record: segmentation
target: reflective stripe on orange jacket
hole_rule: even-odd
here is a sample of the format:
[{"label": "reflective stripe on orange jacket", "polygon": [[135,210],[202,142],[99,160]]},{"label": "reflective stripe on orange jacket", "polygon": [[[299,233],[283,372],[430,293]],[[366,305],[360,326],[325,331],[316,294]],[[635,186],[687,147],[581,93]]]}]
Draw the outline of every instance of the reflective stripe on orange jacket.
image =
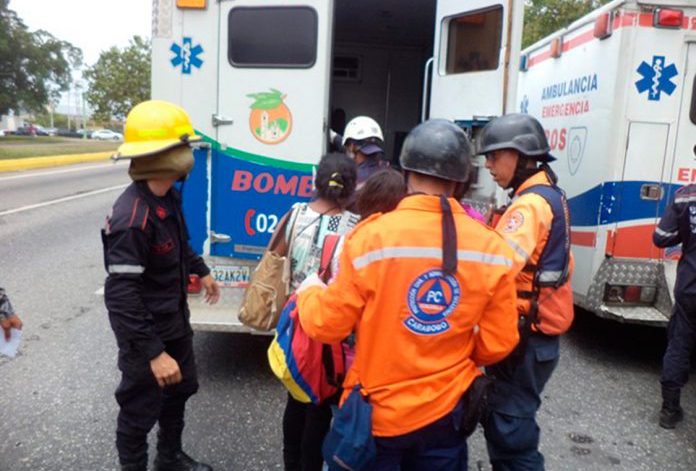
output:
[{"label": "reflective stripe on orange jacket", "polygon": [[442,274],[442,216],[438,196],[414,195],[405,198],[393,212],[371,218],[360,224],[346,238],[336,278],[327,288],[311,287],[300,293],[298,300],[301,325],[309,335],[324,342],[337,342],[355,330],[357,335],[356,357],[344,383],[347,392],[359,381],[368,392],[373,406],[373,434],[377,436],[397,436],[413,431],[431,423],[449,413],[480,371],[476,367],[491,364],[507,356],[518,342],[517,315],[514,306],[515,293],[512,252],[499,235],[484,225],[466,216],[454,199],[450,200],[457,231],[458,269],[455,277]]},{"label": "reflective stripe on orange jacket", "polygon": [[[536,265],[549,237],[553,216],[551,208],[544,198],[534,193],[528,193],[514,198],[496,225],[496,229],[515,252],[515,268],[520,271],[527,264]],[[558,289],[542,288],[538,297],[539,313],[539,324],[534,328],[548,335],[558,335],[567,331],[573,321],[573,297],[571,283],[574,262],[571,254],[570,258],[568,281]],[[528,179],[517,189],[516,195],[528,188],[537,185],[551,185],[545,172],[538,172]],[[533,272],[519,271],[516,280],[518,291],[532,291]],[[518,313],[525,314],[529,312],[530,300],[517,298]]]}]

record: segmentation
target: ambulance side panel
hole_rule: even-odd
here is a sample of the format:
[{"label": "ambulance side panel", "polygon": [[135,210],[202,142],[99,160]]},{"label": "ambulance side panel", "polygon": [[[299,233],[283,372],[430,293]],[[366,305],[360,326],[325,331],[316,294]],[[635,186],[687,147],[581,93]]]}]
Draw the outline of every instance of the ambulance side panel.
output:
[{"label": "ambulance side panel", "polygon": [[622,36],[625,31],[617,31],[611,38],[600,42],[592,37],[593,22],[565,35],[564,50],[559,58],[551,57],[549,43],[527,51],[528,70],[520,73],[518,99],[521,112],[530,114],[540,120],[545,129],[552,153],[558,160],[550,165],[559,177],[559,184],[566,192],[571,210],[572,246],[575,259],[573,286],[576,297],[582,298],[587,294],[594,273],[604,257],[605,234],[599,228],[607,222],[611,212],[611,185],[620,175],[621,163],[616,152],[621,146],[621,133],[617,131],[616,123],[621,121],[623,94],[617,80],[621,64]]}]

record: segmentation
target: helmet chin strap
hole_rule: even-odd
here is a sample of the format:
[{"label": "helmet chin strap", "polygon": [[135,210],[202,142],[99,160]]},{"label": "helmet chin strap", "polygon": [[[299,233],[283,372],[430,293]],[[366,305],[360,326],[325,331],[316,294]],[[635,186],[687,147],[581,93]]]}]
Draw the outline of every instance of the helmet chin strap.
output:
[{"label": "helmet chin strap", "polygon": [[505,189],[511,189],[513,194],[528,178],[543,170],[541,167],[527,167],[528,163],[531,159],[518,153],[519,156],[513,177],[508,185]]}]

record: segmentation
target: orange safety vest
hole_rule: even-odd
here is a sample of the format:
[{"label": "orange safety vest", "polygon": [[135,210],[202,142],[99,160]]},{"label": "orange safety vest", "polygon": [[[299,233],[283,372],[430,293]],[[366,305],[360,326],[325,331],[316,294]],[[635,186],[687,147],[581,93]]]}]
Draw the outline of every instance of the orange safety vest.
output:
[{"label": "orange safety vest", "polygon": [[[549,204],[540,194],[524,191],[538,185],[552,185],[544,171],[535,174],[524,182],[516,191],[512,201],[494,227],[502,235],[515,252],[516,267],[519,271],[516,280],[518,293],[528,293],[538,288],[538,310],[536,322],[531,328],[548,335],[560,335],[569,329],[574,317],[573,296],[571,281],[574,264],[571,253],[569,257],[567,281],[558,287],[533,287],[534,273],[524,267],[537,266],[548,241],[554,216]],[[526,315],[530,312],[531,300],[527,297],[518,296],[517,303],[519,315]]]},{"label": "orange safety vest", "polygon": [[397,436],[414,431],[435,421],[452,411],[473,380],[481,373],[478,367],[495,363],[507,356],[518,343],[517,314],[514,307],[515,291],[512,251],[496,232],[467,216],[454,199],[450,199],[457,235],[457,271],[453,276],[442,272],[442,214],[439,196],[413,195],[404,199],[393,212],[371,217],[356,227],[347,237],[339,260],[337,277],[325,288],[314,286],[300,292],[298,298],[301,325],[310,336],[327,343],[339,341],[354,330],[357,336],[355,360],[347,375],[344,385],[346,392],[359,382],[369,394],[373,410],[373,435],[378,436]]}]

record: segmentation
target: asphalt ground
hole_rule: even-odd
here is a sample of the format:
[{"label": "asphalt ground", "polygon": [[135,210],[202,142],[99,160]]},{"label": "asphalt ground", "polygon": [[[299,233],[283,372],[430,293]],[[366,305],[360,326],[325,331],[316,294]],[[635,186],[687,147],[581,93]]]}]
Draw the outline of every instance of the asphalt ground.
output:
[{"label": "asphalt ground", "polygon": [[[8,291],[25,324],[23,343],[17,359],[0,358],[0,470],[92,471],[118,469],[113,441],[117,407],[112,395],[119,377],[116,367],[116,348],[101,297],[95,293],[103,285],[104,273],[99,232],[105,216],[120,190],[111,188],[129,183],[124,165],[92,164],[60,169],[76,171],[56,173],[46,170],[0,175],[0,282]],[[665,344],[663,329],[621,325],[580,312],[570,333],[563,338],[561,362],[546,389],[539,420],[542,431],[542,448],[549,470],[696,470],[696,383],[690,383],[683,392],[686,421],[671,432],[657,427],[660,363]],[[281,470],[281,421],[286,392],[269,371],[266,359],[267,337],[218,333],[197,333],[194,338],[201,388],[188,404],[185,448],[195,457],[205,458],[217,470]],[[488,469],[484,440],[479,429],[469,441],[471,470]]]}]

